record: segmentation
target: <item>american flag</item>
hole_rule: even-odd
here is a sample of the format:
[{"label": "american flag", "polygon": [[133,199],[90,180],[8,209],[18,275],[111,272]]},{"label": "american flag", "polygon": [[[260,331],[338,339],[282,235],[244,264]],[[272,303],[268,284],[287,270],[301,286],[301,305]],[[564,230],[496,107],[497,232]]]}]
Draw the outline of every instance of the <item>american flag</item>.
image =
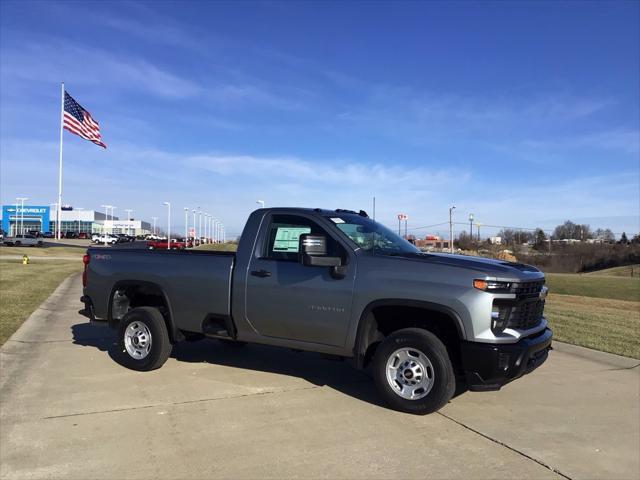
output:
[{"label": "american flag", "polygon": [[101,141],[101,137],[99,129],[99,125],[83,107],[79,104],[65,91],[63,122],[63,127],[69,131],[106,149],[106,145]]}]

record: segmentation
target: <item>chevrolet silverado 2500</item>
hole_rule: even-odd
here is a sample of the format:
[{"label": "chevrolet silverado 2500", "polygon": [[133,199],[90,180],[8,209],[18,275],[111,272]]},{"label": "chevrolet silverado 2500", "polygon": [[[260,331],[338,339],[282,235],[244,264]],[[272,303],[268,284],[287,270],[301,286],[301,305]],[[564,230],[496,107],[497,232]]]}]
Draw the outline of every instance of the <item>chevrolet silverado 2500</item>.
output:
[{"label": "chevrolet silverado 2500", "polygon": [[210,337],[237,344],[258,343],[323,353],[352,359],[355,367],[369,369],[383,398],[392,408],[421,415],[438,410],[453,397],[457,378],[463,379],[470,390],[495,390],[540,366],[547,358],[552,336],[543,314],[546,291],[544,274],[532,266],[468,256],[424,253],[361,211],[284,208],[258,209],[250,215],[239,242],[237,252],[143,250],[137,249],[89,249],[84,257],[83,289],[84,315],[118,330],[119,361],[128,368],[144,371],[160,368],[167,359],[174,343],[189,339]]}]

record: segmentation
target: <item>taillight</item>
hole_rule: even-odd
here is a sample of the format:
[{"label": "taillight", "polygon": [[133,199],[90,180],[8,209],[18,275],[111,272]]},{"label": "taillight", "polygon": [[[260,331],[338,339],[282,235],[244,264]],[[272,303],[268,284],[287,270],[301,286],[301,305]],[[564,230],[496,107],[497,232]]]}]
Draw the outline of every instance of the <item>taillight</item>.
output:
[{"label": "taillight", "polygon": [[87,270],[90,259],[90,255],[86,254],[83,257],[84,271],[83,269],[82,279],[83,287],[86,287],[87,283]]}]

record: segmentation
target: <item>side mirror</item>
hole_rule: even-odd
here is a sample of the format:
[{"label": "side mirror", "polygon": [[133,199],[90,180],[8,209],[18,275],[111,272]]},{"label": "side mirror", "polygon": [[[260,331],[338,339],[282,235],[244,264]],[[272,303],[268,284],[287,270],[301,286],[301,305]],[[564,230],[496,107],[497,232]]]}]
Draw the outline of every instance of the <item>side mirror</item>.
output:
[{"label": "side mirror", "polygon": [[339,267],[342,263],[340,257],[331,257],[327,256],[326,236],[320,235],[302,234],[299,238],[299,261],[302,265],[309,266],[332,267]]}]

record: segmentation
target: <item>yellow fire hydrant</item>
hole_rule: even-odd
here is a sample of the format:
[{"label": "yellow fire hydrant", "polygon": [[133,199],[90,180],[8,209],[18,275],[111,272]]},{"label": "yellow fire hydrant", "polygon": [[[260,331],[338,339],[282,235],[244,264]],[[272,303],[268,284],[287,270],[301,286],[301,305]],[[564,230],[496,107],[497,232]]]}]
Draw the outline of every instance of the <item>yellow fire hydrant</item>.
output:
[{"label": "yellow fire hydrant", "polygon": [[25,265],[29,264],[29,258],[25,253],[22,258],[22,264]]}]

